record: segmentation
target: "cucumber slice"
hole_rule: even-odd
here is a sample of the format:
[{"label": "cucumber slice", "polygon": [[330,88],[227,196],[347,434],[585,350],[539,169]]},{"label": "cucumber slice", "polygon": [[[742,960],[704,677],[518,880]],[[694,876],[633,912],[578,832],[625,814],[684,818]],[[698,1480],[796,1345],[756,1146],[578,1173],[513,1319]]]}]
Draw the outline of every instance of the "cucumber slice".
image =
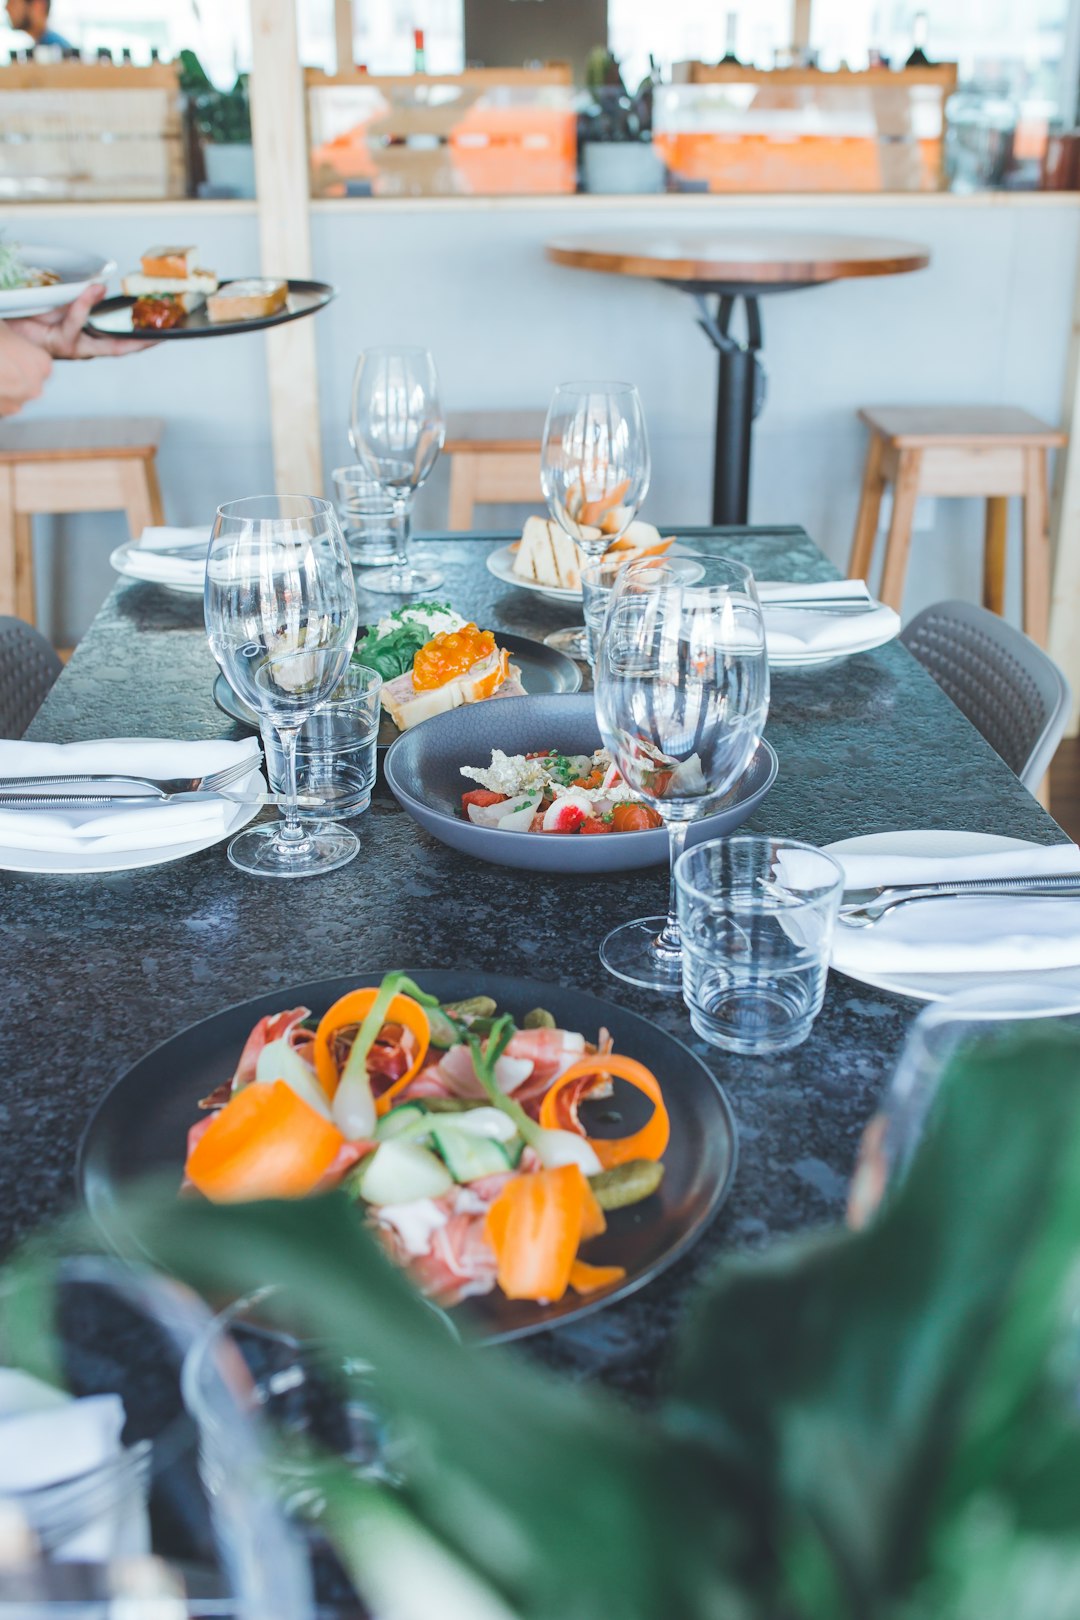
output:
[{"label": "cucumber slice", "polygon": [[481,1105],[469,1111],[457,1114],[443,1122],[448,1129],[475,1137],[486,1137],[505,1144],[517,1135],[516,1123],[500,1109],[491,1106]]},{"label": "cucumber slice", "polygon": [[441,1008],[435,1007],[425,1009],[429,1025],[431,1046],[445,1051],[459,1043],[462,1037],[460,1029]]},{"label": "cucumber slice", "polygon": [[267,1044],[257,1056],[255,1082],[271,1084],[281,1079],[310,1107],[328,1121],[331,1117],[331,1105],[312,1069],[284,1038]]},{"label": "cucumber slice", "polygon": [[406,1203],[421,1199],[436,1199],[451,1189],[454,1183],[449,1169],[430,1151],[410,1141],[392,1140],[382,1143],[366,1164],[359,1182],[360,1195],[369,1203],[380,1205]]},{"label": "cucumber slice", "polygon": [[392,1108],[378,1123],[375,1130],[376,1141],[382,1142],[401,1137],[411,1139],[427,1134],[431,1123],[427,1111],[417,1103],[407,1102]]},{"label": "cucumber slice", "polygon": [[435,1147],[456,1182],[467,1183],[490,1175],[506,1173],[511,1167],[508,1154],[502,1143],[490,1137],[473,1135],[444,1119],[433,1129],[432,1138]]}]

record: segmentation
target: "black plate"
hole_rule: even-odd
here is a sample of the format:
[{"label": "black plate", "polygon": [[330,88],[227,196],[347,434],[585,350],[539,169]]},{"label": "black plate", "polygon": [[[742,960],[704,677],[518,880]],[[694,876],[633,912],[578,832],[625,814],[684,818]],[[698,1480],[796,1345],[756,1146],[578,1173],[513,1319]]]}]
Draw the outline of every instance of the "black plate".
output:
[{"label": "black plate", "polygon": [[132,327],[131,310],[136,300],[126,295],[114,296],[101,301],[90,310],[84,330],[96,336],[146,338],[155,341],[215,337],[262,329],[305,317],[326,306],[336,295],[336,288],[319,281],[288,279],[287,307],[275,315],[224,323],[211,323],[204,306],[189,314],[183,326],[163,331],[144,331]]},{"label": "black plate", "polygon": [[[553,1306],[507,1300],[498,1292],[470,1301],[450,1314],[488,1343],[518,1338],[584,1316],[643,1287],[688,1250],[716,1215],[731,1188],[737,1157],[736,1127],[725,1093],[703,1063],[680,1042],[637,1014],[577,990],[526,978],[467,971],[407,969],[421,987],[445,1001],[483,992],[520,1018],[535,1007],[547,1007],[559,1025],[594,1037],[602,1025],[613,1033],[616,1050],[642,1061],[661,1081],[671,1121],[671,1140],[665,1156],[665,1177],[659,1192],[638,1206],[610,1214],[607,1232],[588,1246],[589,1261],[624,1265],[628,1275],[621,1285],[591,1299],[571,1294]],[[92,1215],[106,1230],[115,1229],[115,1196],[138,1177],[168,1168],[180,1184],[188,1127],[199,1118],[197,1102],[231,1073],[248,1034],[260,1016],[303,1004],[319,1015],[350,989],[379,981],[383,971],[360,970],[345,976],[277,990],[193,1024],[139,1060],[108,1091],[91,1118],[80,1144],[77,1175],[81,1193]],[[616,1134],[639,1128],[651,1105],[634,1089],[617,1082],[614,1102],[625,1114]]]},{"label": "black plate", "polygon": [[[529,695],[574,693],[580,690],[583,678],[579,666],[566,655],[533,640],[500,631],[496,632],[498,645],[506,649],[520,670],[522,683]],[[213,698],[219,709],[238,723],[254,730],[259,729],[259,721],[253,710],[230,687],[223,673],[218,673],[213,686]],[[385,712],[381,717],[376,746],[384,751],[403,734]]]}]

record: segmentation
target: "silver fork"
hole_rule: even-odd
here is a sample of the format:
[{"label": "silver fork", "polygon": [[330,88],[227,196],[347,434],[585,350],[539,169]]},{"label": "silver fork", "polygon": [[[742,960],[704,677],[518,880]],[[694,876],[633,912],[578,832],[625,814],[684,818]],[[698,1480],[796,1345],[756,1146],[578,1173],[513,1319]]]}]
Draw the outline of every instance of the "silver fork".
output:
[{"label": "silver fork", "polygon": [[840,924],[855,928],[871,927],[902,905],[921,900],[994,896],[1060,897],[1080,894],[1080,873],[1019,878],[975,879],[910,887],[893,886],[847,891],[839,915]]},{"label": "silver fork", "polygon": [[201,792],[218,792],[249,775],[259,766],[258,756],[252,756],[200,778],[154,778],[126,775],[121,772],[84,774],[27,776],[0,778],[0,792],[11,793],[26,789],[49,790],[62,785],[83,786],[98,790],[103,783],[137,786],[146,789],[150,795],[166,799],[176,793]]}]

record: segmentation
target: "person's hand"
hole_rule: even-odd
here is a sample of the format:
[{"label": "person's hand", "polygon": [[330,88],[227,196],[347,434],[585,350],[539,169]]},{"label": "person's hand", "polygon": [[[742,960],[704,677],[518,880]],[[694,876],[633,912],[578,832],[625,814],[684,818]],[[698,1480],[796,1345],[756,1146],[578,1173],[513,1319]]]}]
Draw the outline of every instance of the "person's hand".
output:
[{"label": "person's hand", "polygon": [[69,306],[48,311],[40,315],[11,320],[6,325],[54,359],[82,360],[108,356],[121,356],[137,352],[150,346],[147,340],[95,337],[82,330],[90,308],[104,296],[105,285],[97,284],[89,287]]},{"label": "person's hand", "polygon": [[17,323],[0,321],[0,416],[14,415],[27,403],[39,397],[52,369],[52,360],[47,352],[12,329]]}]

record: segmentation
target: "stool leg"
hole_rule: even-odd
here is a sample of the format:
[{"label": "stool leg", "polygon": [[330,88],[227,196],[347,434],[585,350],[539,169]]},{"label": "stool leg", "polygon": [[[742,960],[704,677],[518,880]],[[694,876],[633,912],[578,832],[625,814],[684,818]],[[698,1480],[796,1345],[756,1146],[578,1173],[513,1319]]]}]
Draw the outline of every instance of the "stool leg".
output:
[{"label": "stool leg", "polygon": [[900,450],[893,496],[893,511],[887,539],[880,595],[881,601],[899,613],[902,605],[915,508],[919,491],[922,457],[919,450]]},{"label": "stool leg", "polygon": [[467,453],[457,453],[451,459],[448,525],[451,530],[470,530],[473,526],[475,504],[476,466],[474,457]]},{"label": "stool leg", "polygon": [[992,496],[987,499],[984,550],[983,605],[998,616],[1003,616],[1005,609],[1006,559],[1007,551],[1008,501],[1006,497]]},{"label": "stool leg", "polygon": [[140,459],[126,459],[119,464],[120,474],[120,486],[131,539],[136,541],[145,529],[157,521],[156,513],[160,513],[160,494],[155,498],[155,491],[151,481],[147,462]]},{"label": "stool leg", "polygon": [[1025,631],[1040,647],[1045,647],[1048,638],[1050,595],[1050,542],[1048,529],[1047,454],[1044,449],[1029,449],[1025,451],[1024,539],[1024,592],[1023,625]]},{"label": "stool leg", "polygon": [[848,570],[848,578],[867,580],[871,566],[885,484],[882,472],[884,445],[880,435],[872,432],[869,445]]},{"label": "stool leg", "polygon": [[14,478],[11,466],[0,466],[0,614],[11,615],[17,613],[16,586],[17,562],[16,517],[14,503]]},{"label": "stool leg", "polygon": [[156,526],[163,526],[165,522],[164,511],[155,457],[152,453],[144,462],[145,478],[152,518],[152,523]]},{"label": "stool leg", "polygon": [[29,624],[36,625],[36,616],[32,516],[27,513],[17,511],[14,518],[15,530],[15,595],[17,615]]}]

